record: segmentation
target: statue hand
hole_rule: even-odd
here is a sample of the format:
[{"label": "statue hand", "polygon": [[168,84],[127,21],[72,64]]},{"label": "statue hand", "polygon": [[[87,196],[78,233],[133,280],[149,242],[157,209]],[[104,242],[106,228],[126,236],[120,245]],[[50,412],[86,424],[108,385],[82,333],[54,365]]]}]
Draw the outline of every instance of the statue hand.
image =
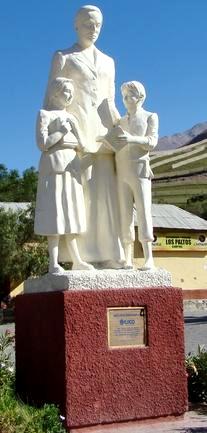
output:
[{"label": "statue hand", "polygon": [[126,140],[126,144],[128,144],[133,143],[135,139],[134,136],[127,132],[124,132],[124,139]]},{"label": "statue hand", "polygon": [[117,145],[122,147],[128,144],[129,140],[129,134],[125,132],[122,133],[118,135],[117,136],[116,131],[110,131],[110,133],[105,136],[106,140],[107,140],[114,146],[116,146]]},{"label": "statue hand", "polygon": [[86,152],[86,148],[81,144],[79,143],[77,147],[76,146],[77,151],[81,152],[82,153]]},{"label": "statue hand", "polygon": [[60,132],[64,133],[62,134],[65,135],[71,130],[71,126],[70,123],[65,120],[60,120]]}]

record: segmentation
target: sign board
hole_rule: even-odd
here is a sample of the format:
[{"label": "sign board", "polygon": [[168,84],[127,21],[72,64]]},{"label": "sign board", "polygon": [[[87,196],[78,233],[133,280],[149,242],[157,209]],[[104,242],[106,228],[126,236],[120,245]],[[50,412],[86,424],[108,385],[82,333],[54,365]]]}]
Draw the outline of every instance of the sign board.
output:
[{"label": "sign board", "polygon": [[160,234],[156,234],[153,243],[153,250],[162,251],[171,250],[196,251],[207,250],[207,234],[199,233],[188,233],[190,234],[183,233],[179,233],[173,232],[175,233]]},{"label": "sign board", "polygon": [[142,347],[146,346],[146,307],[115,307],[107,309],[108,331],[108,342],[109,348],[117,348]]}]

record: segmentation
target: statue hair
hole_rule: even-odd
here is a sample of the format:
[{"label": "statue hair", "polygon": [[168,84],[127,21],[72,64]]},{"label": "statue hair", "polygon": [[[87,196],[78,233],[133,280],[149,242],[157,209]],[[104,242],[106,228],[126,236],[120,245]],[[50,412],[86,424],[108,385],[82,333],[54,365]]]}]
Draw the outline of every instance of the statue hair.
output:
[{"label": "statue hair", "polygon": [[55,98],[56,97],[60,94],[64,87],[65,83],[70,83],[72,89],[74,92],[74,83],[72,79],[68,79],[64,77],[57,77],[50,83],[49,88],[47,105],[46,109],[52,108],[50,107],[53,106],[53,102]]},{"label": "statue hair", "polygon": [[143,84],[137,81],[130,81],[122,84],[121,89],[122,94],[124,94],[127,90],[128,89],[132,91],[138,99],[144,101],[146,97],[146,92]]},{"label": "statue hair", "polygon": [[87,14],[91,12],[95,12],[99,13],[102,20],[103,22],[103,16],[101,11],[97,6],[89,5],[84,5],[86,6],[82,6],[77,12],[75,18],[75,26],[77,29],[77,26],[80,20],[87,16]]}]

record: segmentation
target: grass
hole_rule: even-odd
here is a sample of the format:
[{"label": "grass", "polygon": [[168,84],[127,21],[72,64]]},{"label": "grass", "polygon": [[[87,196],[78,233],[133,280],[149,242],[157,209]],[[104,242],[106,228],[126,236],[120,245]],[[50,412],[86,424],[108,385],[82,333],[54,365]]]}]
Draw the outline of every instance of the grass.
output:
[{"label": "grass", "polygon": [[45,404],[42,408],[38,409],[34,407],[24,404],[15,393],[15,373],[12,364],[10,350],[14,343],[14,335],[7,331],[2,335],[0,337],[0,433],[65,433],[66,431],[63,426],[62,423],[58,408],[54,405],[49,405]]}]

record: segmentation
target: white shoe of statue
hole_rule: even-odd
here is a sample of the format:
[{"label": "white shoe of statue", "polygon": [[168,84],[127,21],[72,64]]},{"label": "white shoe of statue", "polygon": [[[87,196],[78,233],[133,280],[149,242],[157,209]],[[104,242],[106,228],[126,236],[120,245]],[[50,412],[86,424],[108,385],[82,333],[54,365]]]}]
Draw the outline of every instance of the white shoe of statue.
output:
[{"label": "white shoe of statue", "polygon": [[64,268],[63,268],[58,264],[56,265],[50,265],[49,268],[49,273],[54,274],[64,274],[65,272]]},{"label": "white shoe of statue", "polygon": [[73,263],[72,270],[95,270],[94,266],[86,262],[82,261],[75,263]]},{"label": "white shoe of statue", "polygon": [[125,268],[124,267],[124,263],[123,261],[107,260],[109,261],[105,261],[103,265],[103,269],[114,269],[116,270]]},{"label": "white shoe of statue", "polygon": [[150,259],[146,261],[143,267],[139,268],[140,271],[155,271],[156,269],[155,264],[154,266],[154,261],[151,259]]}]

